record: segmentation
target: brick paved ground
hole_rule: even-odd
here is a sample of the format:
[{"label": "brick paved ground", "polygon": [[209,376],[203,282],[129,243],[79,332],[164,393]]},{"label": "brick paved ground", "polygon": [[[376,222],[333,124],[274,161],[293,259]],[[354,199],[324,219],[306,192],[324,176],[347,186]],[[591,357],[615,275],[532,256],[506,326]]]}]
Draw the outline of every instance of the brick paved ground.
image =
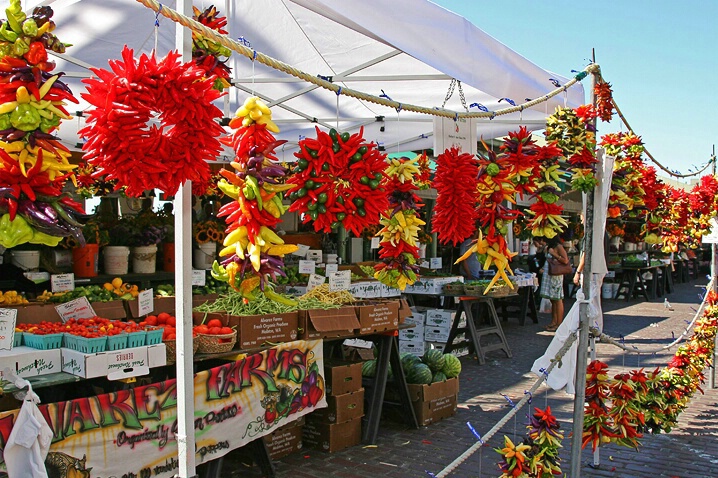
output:
[{"label": "brick paved ground", "polygon": [[[278,477],[332,477],[361,478],[369,476],[382,476],[399,478],[427,476],[425,469],[437,473],[475,442],[466,425],[467,420],[483,435],[507,412],[504,393],[517,402],[536,379],[529,371],[533,361],[543,353],[552,336],[542,330],[550,318],[542,315],[539,324],[528,323],[521,327],[515,319],[503,324],[513,355],[510,360],[500,352],[492,353],[486,364],[481,366],[473,359],[462,357],[463,371],[460,378],[459,410],[456,416],[418,430],[408,428],[399,421],[382,420],[379,438],[376,447],[357,446],[334,454],[308,449],[275,462]],[[587,466],[592,462],[590,451],[584,451],[582,477],[664,477],[697,478],[718,476],[718,390],[706,388],[706,394],[695,396],[686,412],[680,416],[679,426],[669,434],[645,436],[642,440],[643,446],[637,451],[612,445],[601,449],[601,463],[598,469]],[[663,299],[650,302],[604,300],[605,332],[615,337],[623,335],[627,344],[648,347],[671,342],[671,332],[679,335],[693,315],[699,301],[697,295],[706,281],[675,285],[677,290],[668,296],[674,311],[664,308]],[[525,412],[521,411],[516,422],[510,420],[489,444],[471,457],[449,476],[456,477],[499,477],[496,465],[499,455],[491,449],[503,443],[502,435],[524,437]],[[675,349],[663,353],[647,356],[628,355],[608,344],[597,344],[598,358],[608,363],[611,372],[665,365]],[[572,397],[563,392],[548,391],[545,385],[534,398],[535,404],[542,407],[548,402],[566,433],[571,430]],[[237,457],[229,455],[221,476],[261,477],[260,469],[242,463]],[[562,456],[565,470],[569,469],[570,438],[565,438]]]}]

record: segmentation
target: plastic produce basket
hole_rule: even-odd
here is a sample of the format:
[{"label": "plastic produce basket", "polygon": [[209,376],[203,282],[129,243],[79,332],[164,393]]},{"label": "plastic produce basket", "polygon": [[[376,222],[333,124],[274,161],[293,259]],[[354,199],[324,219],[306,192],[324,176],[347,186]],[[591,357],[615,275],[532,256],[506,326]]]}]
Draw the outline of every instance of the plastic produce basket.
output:
[{"label": "plastic produce basket", "polygon": [[128,334],[122,333],[115,335],[111,336],[107,336],[106,340],[107,344],[107,350],[112,351],[118,350],[122,349],[127,348],[128,338]]},{"label": "plastic produce basket", "polygon": [[136,332],[132,332],[126,334],[128,338],[127,343],[128,348],[140,347],[145,345],[147,332],[145,331],[140,331]]},{"label": "plastic produce basket", "polygon": [[24,344],[29,347],[43,350],[47,350],[59,348],[62,346],[64,333],[40,335],[29,333],[24,333],[23,338]]},{"label": "plastic produce basket", "polygon": [[22,345],[23,339],[23,332],[15,331],[13,341],[13,347],[17,347]]},{"label": "plastic produce basket", "polygon": [[94,353],[103,352],[106,350],[107,342],[107,337],[103,336],[102,337],[92,338],[76,337],[75,350],[82,353]]},{"label": "plastic produce basket", "polygon": [[78,336],[77,336],[70,334],[64,334],[64,336],[62,342],[63,342],[62,346],[73,350],[77,350],[77,342]]},{"label": "plastic produce basket", "polygon": [[153,345],[161,343],[164,329],[160,327],[150,327],[146,329],[146,336],[145,345]]}]

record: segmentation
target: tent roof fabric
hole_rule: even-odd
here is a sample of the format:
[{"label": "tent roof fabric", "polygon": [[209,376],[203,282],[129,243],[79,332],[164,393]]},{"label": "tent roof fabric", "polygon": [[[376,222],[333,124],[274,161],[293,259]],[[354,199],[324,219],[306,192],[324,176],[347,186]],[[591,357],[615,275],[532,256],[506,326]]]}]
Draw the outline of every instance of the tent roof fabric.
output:
[{"label": "tent roof fabric", "polygon": [[[542,96],[554,89],[551,78],[564,84],[568,79],[542,69],[488,35],[462,17],[426,0],[349,0],[337,3],[329,0],[216,0],[215,4],[228,19],[229,37],[236,39],[242,37],[251,43],[251,48],[313,75],[331,76],[334,83],[377,96],[383,93],[400,102],[430,107],[443,105],[452,77],[462,82],[466,104],[480,103],[493,111],[508,106],[499,99],[509,98],[519,103]],[[348,97],[341,96],[235,54],[228,63],[231,67],[235,86],[221,105],[229,117],[249,94],[257,94],[272,107],[273,117],[282,131],[277,137],[290,141],[285,152],[291,155],[292,145],[303,136],[313,136],[315,127],[355,131],[364,125],[366,139],[384,144],[388,151],[432,148],[432,116],[402,111]],[[175,47],[175,23],[132,0],[27,0],[25,7],[29,11],[38,4],[50,5],[55,9],[56,36],[71,45],[55,70],[67,73],[66,80],[78,98],[84,87],[79,78],[92,75],[86,67],[108,68],[108,59],[119,58],[123,45],[127,44],[137,54],[152,51],[156,42],[158,55],[163,55]],[[559,105],[577,106],[584,103],[584,90],[580,84],[544,104],[513,114],[478,121],[478,134],[486,139],[501,136],[523,124],[534,130],[543,128],[545,119]],[[84,125],[83,118],[62,123],[59,136],[71,146],[77,144],[76,131]],[[456,90],[444,108],[463,112],[460,96]],[[164,6],[175,8],[174,0],[166,0]],[[7,6],[7,0],[0,0],[0,6]]]}]

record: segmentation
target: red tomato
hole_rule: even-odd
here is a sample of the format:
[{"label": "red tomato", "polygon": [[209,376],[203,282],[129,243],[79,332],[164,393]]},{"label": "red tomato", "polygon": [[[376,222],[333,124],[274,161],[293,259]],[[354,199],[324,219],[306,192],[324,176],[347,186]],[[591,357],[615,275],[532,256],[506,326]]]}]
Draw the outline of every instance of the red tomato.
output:
[{"label": "red tomato", "polygon": [[175,327],[176,325],[176,318],[173,316],[167,317],[166,324],[172,327]]},{"label": "red tomato", "polygon": [[197,326],[193,329],[199,334],[208,334],[209,332],[209,328],[205,325],[200,325],[198,326]]},{"label": "red tomato", "polygon": [[211,335],[217,335],[221,333],[221,327],[216,327],[210,327],[208,333]]},{"label": "red tomato", "polygon": [[222,327],[219,333],[223,335],[231,334],[235,331],[232,328],[228,327]]},{"label": "red tomato", "polygon": [[218,319],[212,319],[207,322],[207,327],[211,329],[216,327],[220,328],[223,326],[222,322]]},{"label": "red tomato", "polygon": [[158,323],[157,317],[153,315],[149,315],[145,320],[146,324],[149,325],[157,325]]},{"label": "red tomato", "polygon": [[167,340],[176,340],[176,334],[169,334],[166,339]]}]

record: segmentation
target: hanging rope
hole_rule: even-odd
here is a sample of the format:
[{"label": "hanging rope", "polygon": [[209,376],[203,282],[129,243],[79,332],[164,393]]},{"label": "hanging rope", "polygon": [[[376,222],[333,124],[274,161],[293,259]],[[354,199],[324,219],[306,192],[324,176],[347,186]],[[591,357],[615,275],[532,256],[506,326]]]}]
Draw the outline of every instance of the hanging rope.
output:
[{"label": "hanging rope", "polygon": [[531,402],[534,393],[546,379],[555,366],[559,365],[563,356],[567,353],[571,346],[577,339],[578,335],[574,333],[569,336],[564,344],[555,355],[547,369],[542,371],[543,375],[538,379],[530,389],[524,392],[524,397],[510,409],[510,411],[500,420],[484,435],[483,439],[478,441],[438,473],[434,476],[437,478],[444,478],[452,472],[478,450],[487,442],[525,405]]},{"label": "hanging rope", "polygon": [[[650,158],[652,162],[668,175],[678,178],[685,178],[697,176],[704,172],[716,159],[715,155],[711,156],[706,164],[699,170],[693,173],[685,174],[681,174],[673,172],[656,160],[650,152],[644,147],[644,152],[648,158]],[[631,133],[635,133],[622,113],[614,99],[612,97],[612,104],[623,123]]]},{"label": "hanging rope", "polygon": [[[193,20],[166,6],[161,6],[156,0],[135,0],[143,5],[188,28],[203,35],[248,58],[312,84],[337,93],[340,89],[339,85],[328,82],[314,75],[310,75],[292,66],[251,49]],[[419,113],[456,119],[461,118],[486,118],[490,119],[496,116],[511,114],[538,105],[563,92],[585,78],[590,74],[596,74],[600,73],[600,67],[593,62],[563,85],[541,97],[517,106],[490,112],[464,112],[460,113],[435,107],[431,108],[403,103],[379,97],[348,88],[341,88],[340,94],[396,109],[406,110]]]}]

